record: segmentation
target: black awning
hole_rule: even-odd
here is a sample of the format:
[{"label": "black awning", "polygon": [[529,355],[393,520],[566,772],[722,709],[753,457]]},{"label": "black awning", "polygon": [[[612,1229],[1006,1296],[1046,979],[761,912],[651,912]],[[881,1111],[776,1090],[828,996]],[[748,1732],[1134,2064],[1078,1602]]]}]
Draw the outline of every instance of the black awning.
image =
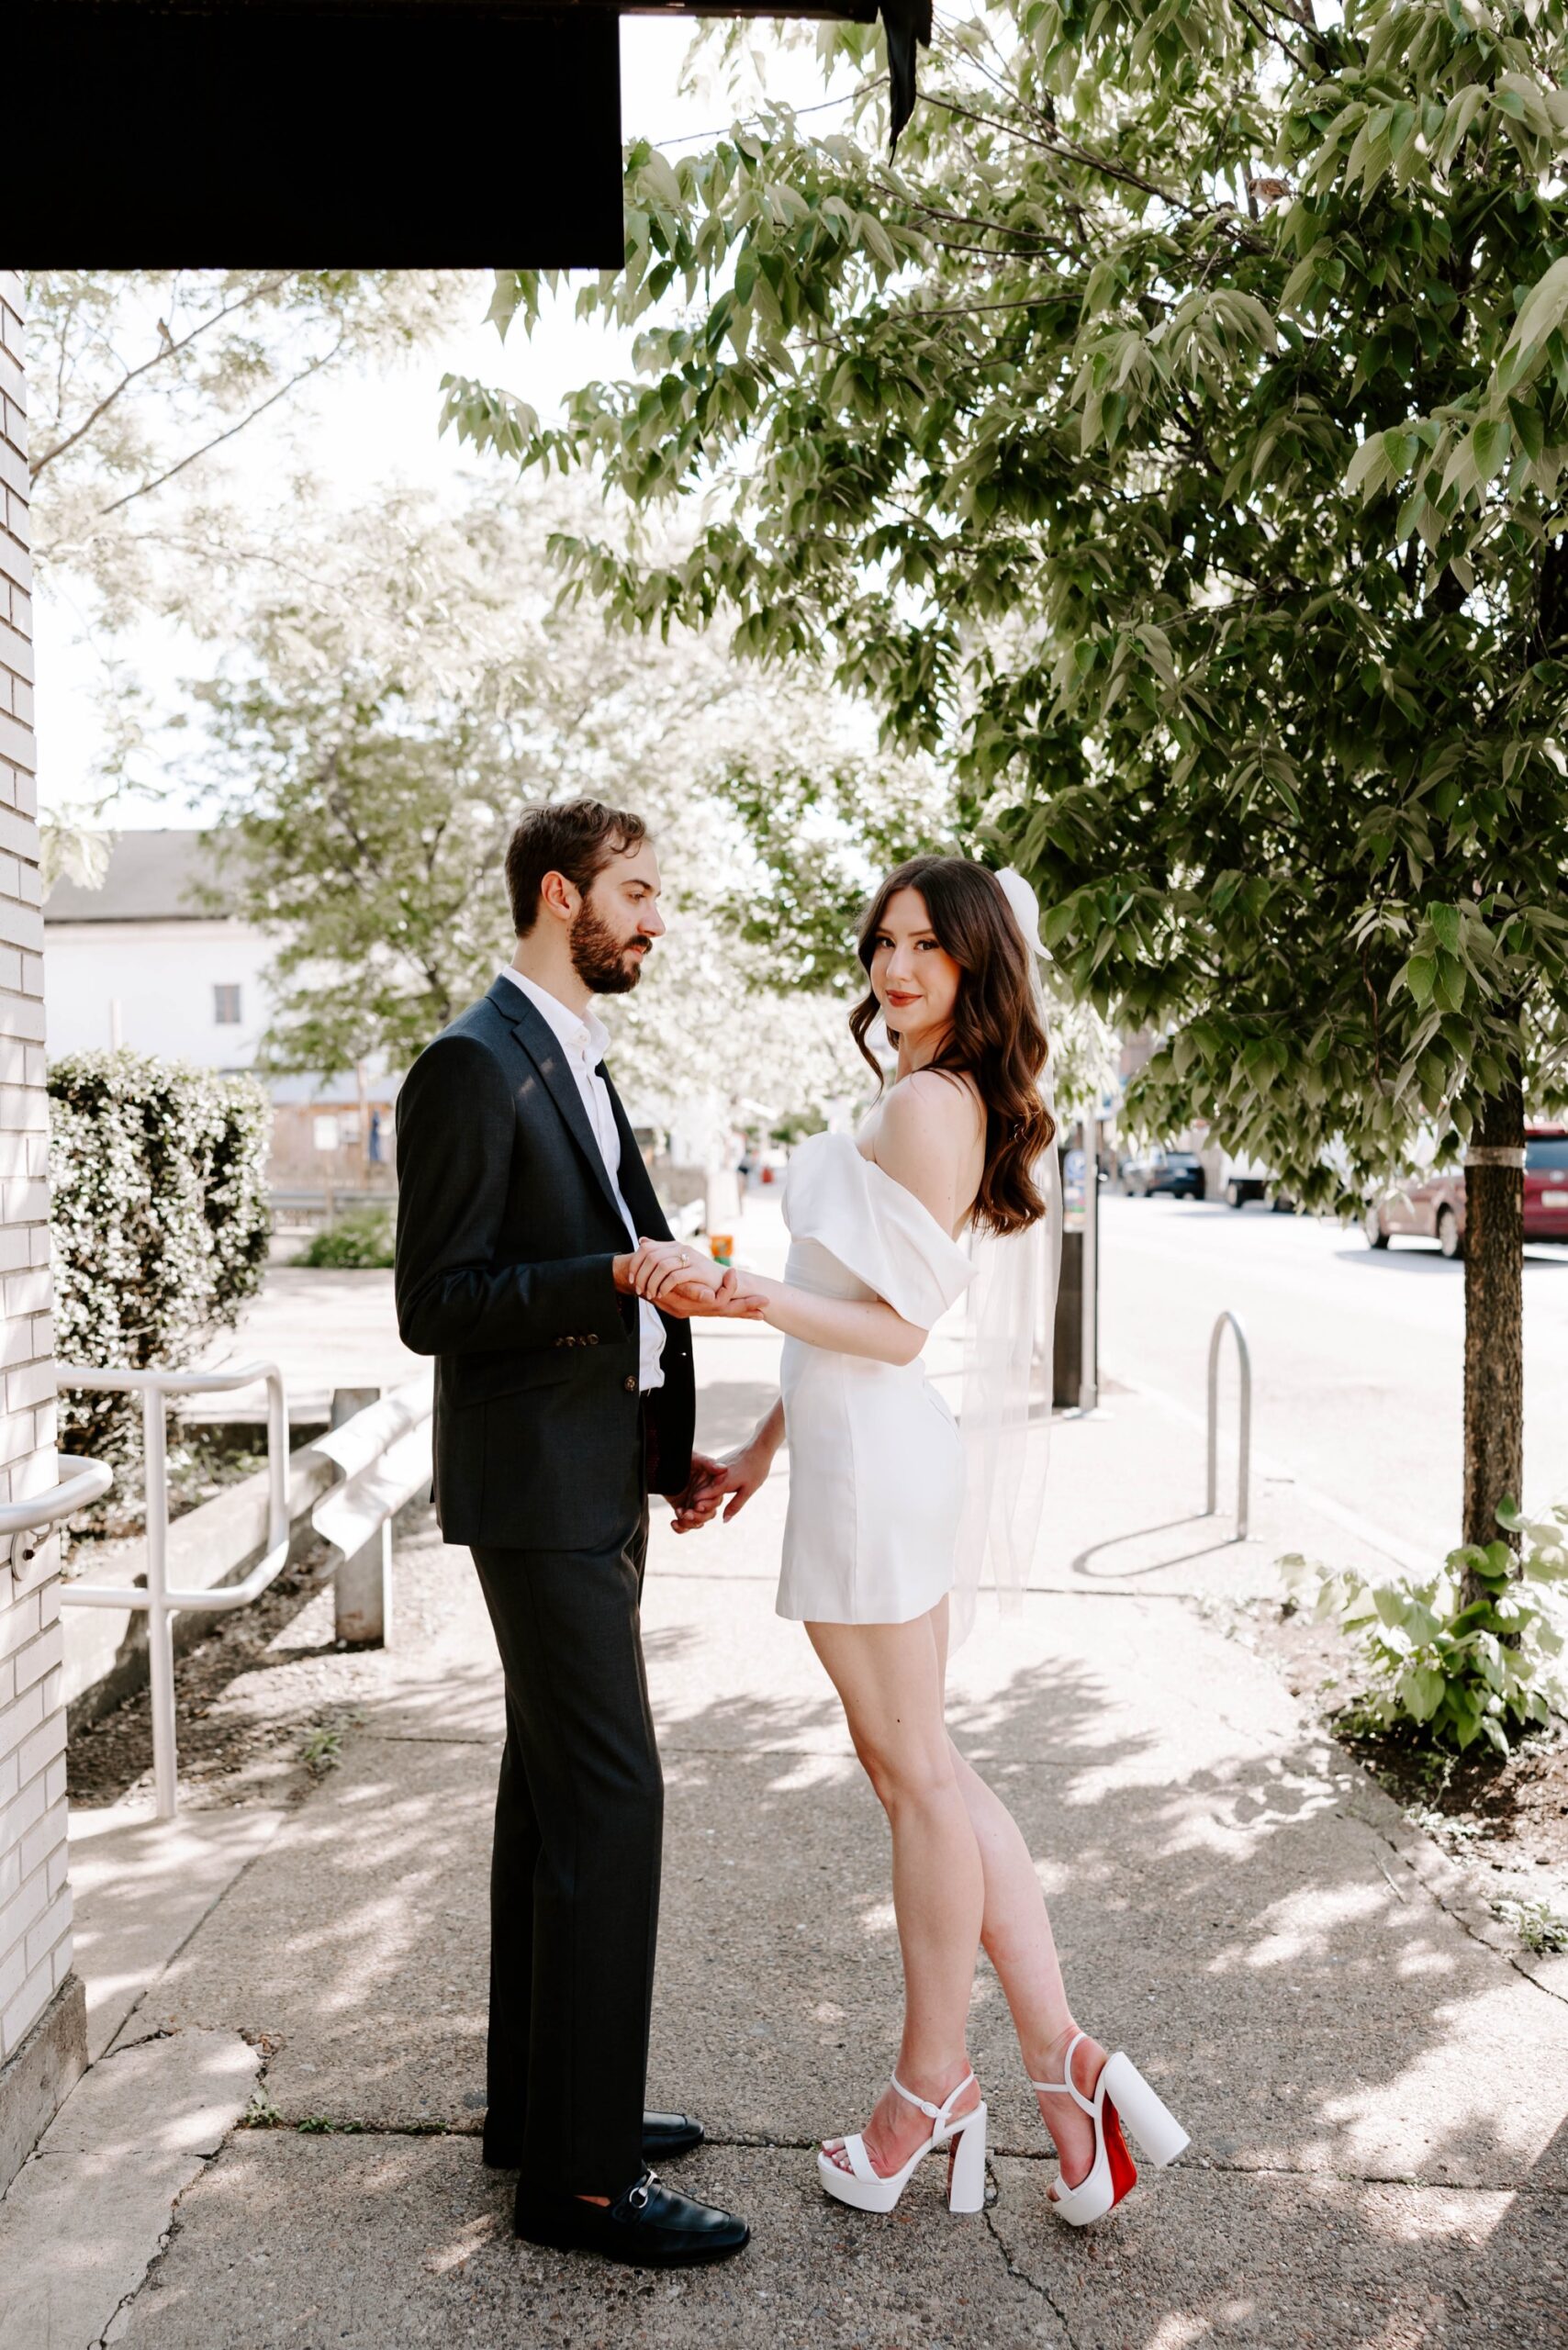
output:
[{"label": "black awning", "polygon": [[[618,268],[622,257],[618,20],[622,0],[11,0],[6,39],[21,151],[12,169],[12,250],[33,267],[370,266]],[[879,0],[802,6],[701,3],[668,13],[873,19]],[[919,0],[888,0],[911,91]]]}]

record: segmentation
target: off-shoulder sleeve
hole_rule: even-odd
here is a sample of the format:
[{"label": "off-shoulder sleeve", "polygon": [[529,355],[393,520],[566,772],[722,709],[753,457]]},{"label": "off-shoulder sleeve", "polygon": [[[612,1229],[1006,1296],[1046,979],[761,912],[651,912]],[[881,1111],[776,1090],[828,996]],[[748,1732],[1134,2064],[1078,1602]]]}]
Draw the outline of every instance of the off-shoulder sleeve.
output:
[{"label": "off-shoulder sleeve", "polygon": [[823,1134],[801,1145],[791,1161],[783,1203],[784,1220],[792,1238],[815,1241],[911,1324],[928,1330],[966,1289],[974,1272],[969,1254],[946,1234],[916,1196],[862,1154],[848,1136]]}]

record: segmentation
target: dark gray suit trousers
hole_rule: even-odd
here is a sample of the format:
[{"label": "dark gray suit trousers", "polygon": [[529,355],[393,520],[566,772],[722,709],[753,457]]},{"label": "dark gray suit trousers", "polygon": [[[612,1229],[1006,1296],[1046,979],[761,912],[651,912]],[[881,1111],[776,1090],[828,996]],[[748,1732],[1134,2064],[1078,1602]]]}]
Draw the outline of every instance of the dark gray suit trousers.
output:
[{"label": "dark gray suit trousers", "polygon": [[663,1785],[640,1643],[640,1599],[648,1529],[646,1498],[618,1542],[590,1551],[476,1548],[473,1552],[506,1676],[507,1736],[498,1788],[491,1882],[491,1949],[486,2146],[493,2159],[518,2148],[522,2178],[543,2188],[615,2197],[639,2176],[661,1864]]}]

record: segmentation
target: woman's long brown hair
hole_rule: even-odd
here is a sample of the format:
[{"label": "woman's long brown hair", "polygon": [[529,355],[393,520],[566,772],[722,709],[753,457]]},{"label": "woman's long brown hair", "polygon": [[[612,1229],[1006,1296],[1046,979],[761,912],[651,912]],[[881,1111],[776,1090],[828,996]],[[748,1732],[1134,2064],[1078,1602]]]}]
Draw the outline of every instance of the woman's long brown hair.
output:
[{"label": "woman's long brown hair", "polygon": [[[1036,1009],[1029,949],[997,878],[986,867],[962,858],[928,855],[911,859],[888,876],[861,921],[857,954],[868,974],[890,898],[906,888],[922,896],[936,942],[962,970],[949,1036],[928,1066],[973,1079],[986,1114],[984,1169],[970,1220],[997,1235],[1021,1231],[1046,1214],[1046,1203],[1032,1172],[1042,1153],[1054,1141],[1055,1123],[1038,1091],[1049,1044]],[[880,1007],[870,991],[851,1013],[849,1026],[862,1056],[882,1080],[882,1070],[865,1040]]]}]

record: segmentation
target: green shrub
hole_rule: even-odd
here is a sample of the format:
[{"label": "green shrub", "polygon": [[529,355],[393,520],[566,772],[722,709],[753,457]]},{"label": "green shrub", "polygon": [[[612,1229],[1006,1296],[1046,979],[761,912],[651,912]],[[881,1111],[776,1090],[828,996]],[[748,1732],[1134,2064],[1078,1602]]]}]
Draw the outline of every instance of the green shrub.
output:
[{"label": "green shrub", "polygon": [[[1560,1662],[1565,1643],[1547,1588],[1568,1582],[1568,1507],[1558,1505],[1545,1520],[1529,1520],[1505,1504],[1498,1521],[1522,1537],[1519,1554],[1502,1540],[1452,1550],[1439,1572],[1425,1582],[1400,1575],[1377,1583],[1354,1572],[1332,1572],[1295,1553],[1281,1561],[1293,1597],[1311,1603],[1317,1620],[1333,1620],[1355,1640],[1372,1684],[1344,1718],[1355,1728],[1380,1731],[1408,1725],[1438,1744],[1464,1751],[1482,1736],[1503,1755],[1518,1738],[1568,1707],[1568,1686]],[[1467,1574],[1481,1585],[1482,1595],[1466,1606],[1462,1593]]]},{"label": "green shrub", "polygon": [[[54,1063],[48,1076],[56,1349],[60,1362],[97,1368],[187,1365],[212,1331],[231,1326],[262,1281],[271,1236],[265,1175],[271,1103],[259,1083],[121,1050],[70,1056]],[[118,1463],[140,1460],[140,1398],[66,1391],[61,1396],[62,1446]]]},{"label": "green shrub", "polygon": [[305,1248],[293,1258],[294,1265],[319,1269],[350,1270],[389,1268],[394,1262],[393,1224],[390,1208],[368,1207],[351,1211],[312,1237]]}]

